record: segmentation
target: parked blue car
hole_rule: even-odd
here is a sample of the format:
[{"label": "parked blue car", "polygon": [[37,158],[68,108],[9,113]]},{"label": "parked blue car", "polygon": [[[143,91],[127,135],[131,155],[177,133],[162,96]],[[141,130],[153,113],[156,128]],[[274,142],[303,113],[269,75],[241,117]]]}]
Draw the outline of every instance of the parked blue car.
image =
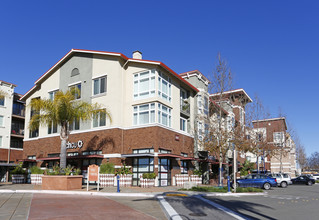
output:
[{"label": "parked blue car", "polygon": [[263,189],[268,190],[272,187],[276,187],[277,185],[276,178],[274,178],[267,176],[263,174],[250,174],[245,177],[241,179],[237,179],[236,182],[236,187],[250,187],[265,188]]}]

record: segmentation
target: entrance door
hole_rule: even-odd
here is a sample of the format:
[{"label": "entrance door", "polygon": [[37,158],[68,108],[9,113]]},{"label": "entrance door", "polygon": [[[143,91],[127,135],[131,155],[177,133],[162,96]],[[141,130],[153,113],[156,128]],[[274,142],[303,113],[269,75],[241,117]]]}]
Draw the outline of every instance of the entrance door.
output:
[{"label": "entrance door", "polygon": [[139,184],[139,179],[142,174],[143,176],[143,173],[153,173],[154,171],[154,158],[150,157],[144,157],[142,158],[133,158],[133,186],[138,186]]},{"label": "entrance door", "polygon": [[171,176],[170,163],[170,159],[165,158],[161,159],[159,157],[159,164],[158,168],[159,178],[159,186],[170,186],[171,184]]}]

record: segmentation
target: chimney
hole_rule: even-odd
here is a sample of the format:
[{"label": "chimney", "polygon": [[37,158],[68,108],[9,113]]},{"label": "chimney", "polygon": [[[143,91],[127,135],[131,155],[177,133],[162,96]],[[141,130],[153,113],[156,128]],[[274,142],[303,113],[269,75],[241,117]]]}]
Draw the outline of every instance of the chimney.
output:
[{"label": "chimney", "polygon": [[132,56],[134,60],[135,59],[142,59],[142,53],[139,51],[134,51]]}]

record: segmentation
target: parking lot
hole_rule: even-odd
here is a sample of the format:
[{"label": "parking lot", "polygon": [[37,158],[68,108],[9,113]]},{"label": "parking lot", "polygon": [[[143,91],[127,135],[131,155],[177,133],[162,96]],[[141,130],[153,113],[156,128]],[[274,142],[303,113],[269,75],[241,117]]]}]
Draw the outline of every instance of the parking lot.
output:
[{"label": "parking lot", "polygon": [[266,191],[268,195],[261,196],[229,197],[209,197],[205,198],[230,209],[250,219],[318,219],[318,214],[315,210],[319,210],[319,183],[311,186],[303,185],[290,185],[286,188],[274,187],[270,190]]}]

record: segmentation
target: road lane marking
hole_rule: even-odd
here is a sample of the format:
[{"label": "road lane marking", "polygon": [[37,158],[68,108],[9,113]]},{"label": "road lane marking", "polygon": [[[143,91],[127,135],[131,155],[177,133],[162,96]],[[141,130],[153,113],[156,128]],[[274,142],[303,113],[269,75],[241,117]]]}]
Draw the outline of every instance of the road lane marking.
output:
[{"label": "road lane marking", "polygon": [[226,213],[239,220],[248,220],[249,218],[242,216],[239,214],[227,208],[216,203],[204,198],[200,196],[194,196],[197,198],[205,202]]},{"label": "road lane marking", "polygon": [[182,218],[180,216],[169,203],[165,200],[163,196],[158,196],[157,198],[159,201],[161,205],[169,216],[170,218],[168,219],[175,220],[182,220]]},{"label": "road lane marking", "polygon": [[178,193],[168,193],[170,194],[166,194],[166,196],[177,196],[186,197],[189,195]]}]

